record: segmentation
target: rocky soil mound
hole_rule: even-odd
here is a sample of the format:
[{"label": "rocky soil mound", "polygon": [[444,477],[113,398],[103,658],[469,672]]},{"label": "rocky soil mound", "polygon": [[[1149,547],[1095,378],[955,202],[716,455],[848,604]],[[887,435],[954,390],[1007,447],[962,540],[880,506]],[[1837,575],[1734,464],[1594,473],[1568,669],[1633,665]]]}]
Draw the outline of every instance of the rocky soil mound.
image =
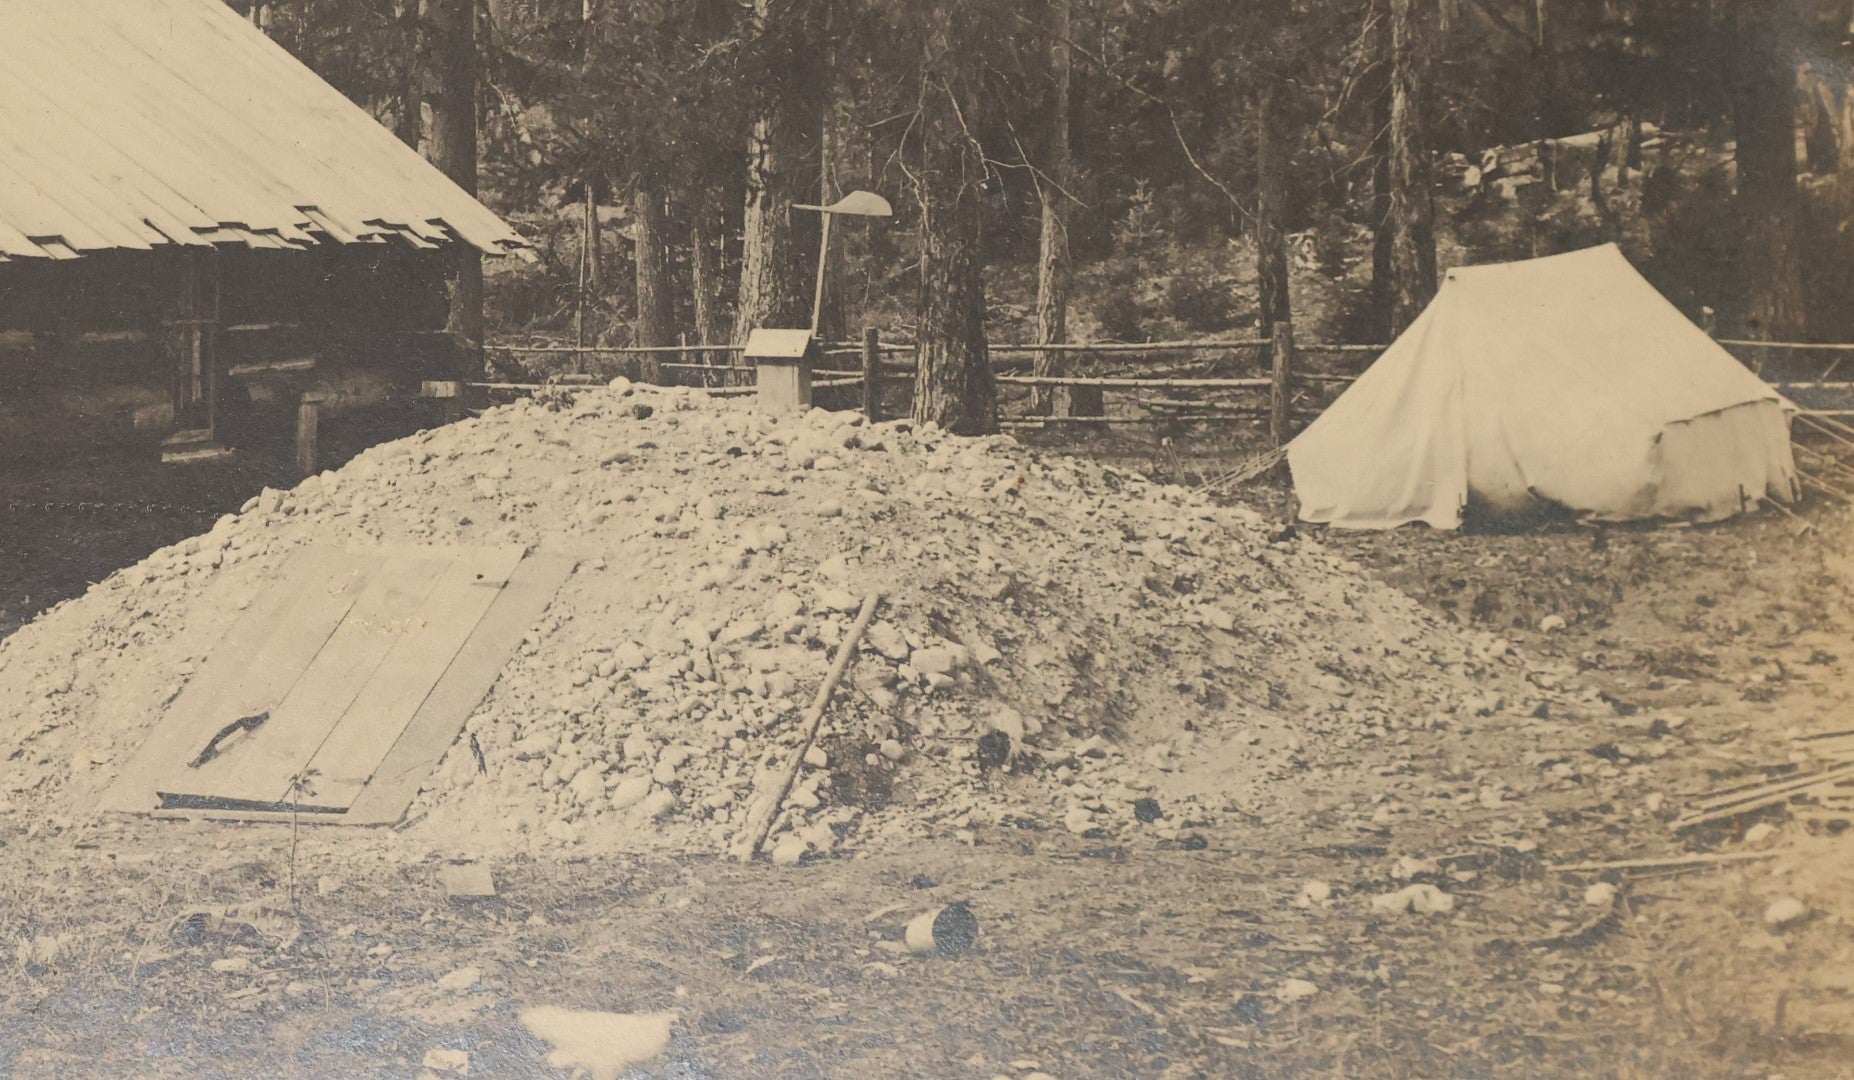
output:
[{"label": "rocky soil mound", "polygon": [[786,861],[852,844],[1008,823],[1111,835],[1140,831],[1180,844],[1225,814],[1268,812],[1297,800],[1297,766],[1477,706],[1474,681],[1499,643],[1470,642],[1311,540],[1190,492],[1069,458],[1034,454],[1006,437],[973,440],[840,412],[774,419],[692,392],[618,385],[526,401],[368,451],[344,468],[262,496],[212,529],[116,574],[0,643],[0,697],[13,707],[0,729],[0,807],[54,828],[85,816],[150,727],[291,549],[311,543],[517,543],[578,555],[580,563],[415,803],[405,829],[438,845],[508,850],[586,845],[722,851],[741,827],[747,802],[795,752],[801,719],[864,595],[886,597],[781,815],[771,848]]}]

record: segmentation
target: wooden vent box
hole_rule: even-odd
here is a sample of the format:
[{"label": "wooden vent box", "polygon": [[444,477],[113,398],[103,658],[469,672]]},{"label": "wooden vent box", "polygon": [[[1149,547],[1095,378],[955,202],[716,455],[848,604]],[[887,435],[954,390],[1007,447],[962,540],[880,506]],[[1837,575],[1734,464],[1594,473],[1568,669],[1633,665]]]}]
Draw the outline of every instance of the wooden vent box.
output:
[{"label": "wooden vent box", "polygon": [[818,351],[813,332],[802,329],[755,329],[750,335],[745,347],[745,360],[757,369],[757,398],[763,410],[779,412],[803,412],[812,407],[812,371],[818,359]]}]

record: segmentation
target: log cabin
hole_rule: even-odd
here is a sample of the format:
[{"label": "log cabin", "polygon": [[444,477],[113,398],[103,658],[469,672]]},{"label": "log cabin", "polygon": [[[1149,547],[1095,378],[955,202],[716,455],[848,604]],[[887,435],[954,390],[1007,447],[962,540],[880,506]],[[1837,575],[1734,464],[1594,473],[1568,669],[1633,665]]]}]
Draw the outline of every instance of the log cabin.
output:
[{"label": "log cabin", "polygon": [[463,255],[532,257],[523,237],[221,0],[0,0],[0,461],[65,454],[71,441],[123,442],[174,461],[215,457],[266,441],[319,409],[360,409],[413,401],[422,378],[454,377],[459,353],[447,337],[448,282]]}]

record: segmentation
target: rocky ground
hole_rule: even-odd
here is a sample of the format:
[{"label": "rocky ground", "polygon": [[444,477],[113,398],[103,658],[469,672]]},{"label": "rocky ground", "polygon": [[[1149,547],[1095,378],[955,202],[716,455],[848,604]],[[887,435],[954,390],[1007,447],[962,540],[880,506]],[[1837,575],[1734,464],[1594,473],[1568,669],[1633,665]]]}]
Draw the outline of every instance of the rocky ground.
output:
[{"label": "rocky ground", "polygon": [[[1795,736],[1850,726],[1849,518],[1830,507],[1700,529],[1559,529],[1512,535],[1286,535],[1262,514],[1223,510],[1097,467],[895,433],[876,451],[867,432],[816,425],[839,442],[742,441],[743,490],[719,493],[720,519],[703,517],[703,490],[661,488],[632,538],[612,514],[578,531],[604,539],[472,726],[495,769],[445,769],[408,827],[383,833],[90,818],[82,809],[147,718],[102,684],[171,689],[173,655],[204,656],[207,631],[129,610],[141,591],[199,604],[252,584],[289,544],[342,528],[523,539],[526,498],[583,521],[581,479],[543,498],[517,473],[405,480],[407,450],[383,452],[321,493],[271,497],[196,544],[65,607],[0,650],[0,679],[65,698],[7,733],[12,803],[0,844],[0,1073],[23,1076],[411,1076],[434,1049],[466,1052],[471,1076],[565,1076],[521,1015],[536,1005],[675,1016],[667,1047],[636,1071],[651,1076],[1784,1076],[1854,1076],[1854,859],[1833,808],[1796,806],[1677,835],[1667,824],[1698,792],[1789,767],[1807,755]],[[753,742],[780,738],[773,673],[813,684],[851,598],[875,587],[897,601],[857,665],[885,673],[846,697],[806,806],[786,808],[794,865],[741,864],[720,855],[733,823],[708,798],[763,766]],[[910,954],[901,929],[915,913],[965,901],[981,928],[973,948],[950,955]],[[628,556],[630,542],[725,555],[771,523],[787,530],[773,550],[676,564],[695,588]],[[1692,853],[1759,856],[1674,872],[1560,871],[1568,863]],[[106,636],[111,659],[60,682],[52,644],[81,625]],[[510,412],[540,443],[590,405],[556,402]],[[442,882],[464,858],[494,873],[496,898],[449,898]],[[627,454],[662,452],[664,414],[614,423]],[[1008,771],[976,760],[976,738],[1003,718],[1015,748]],[[826,518],[773,509],[820,480],[843,505]],[[637,776],[674,800],[647,818],[615,797]],[[698,599],[631,618],[611,605],[631,593]],[[408,519],[397,507],[481,501],[493,510]],[[376,503],[381,476],[445,495]],[[571,794],[585,769],[598,770],[603,810]],[[1057,620],[1066,639],[1045,658],[1033,630]],[[1288,595],[1239,607],[1259,578]],[[674,476],[722,464],[663,455]],[[880,472],[905,454],[945,466]],[[721,641],[744,618],[760,631]],[[750,490],[779,475],[786,494]],[[1097,711],[1118,690],[1124,713]]]}]

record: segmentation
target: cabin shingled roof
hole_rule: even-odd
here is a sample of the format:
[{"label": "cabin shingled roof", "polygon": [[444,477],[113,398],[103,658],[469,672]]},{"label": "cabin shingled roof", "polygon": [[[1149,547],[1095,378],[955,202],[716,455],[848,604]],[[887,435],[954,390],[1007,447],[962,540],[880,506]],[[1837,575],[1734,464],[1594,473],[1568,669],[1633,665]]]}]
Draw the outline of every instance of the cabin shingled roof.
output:
[{"label": "cabin shingled roof", "polygon": [[220,0],[0,0],[0,261],[75,258],[96,251],[239,245],[260,249],[291,249],[323,244],[394,243],[429,249],[461,241],[487,254],[527,253],[530,245],[496,215]]}]

